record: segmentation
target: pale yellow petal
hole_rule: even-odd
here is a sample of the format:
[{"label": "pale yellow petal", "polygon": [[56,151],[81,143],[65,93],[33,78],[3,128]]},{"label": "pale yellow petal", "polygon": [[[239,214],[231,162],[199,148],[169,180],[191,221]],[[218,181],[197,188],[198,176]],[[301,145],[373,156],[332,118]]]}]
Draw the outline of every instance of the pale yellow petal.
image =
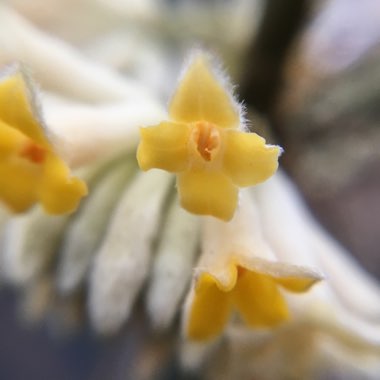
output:
[{"label": "pale yellow petal", "polygon": [[266,145],[263,138],[254,133],[247,133],[236,131],[226,131],[225,138],[225,147],[223,165],[225,171],[236,185],[243,187],[254,185],[264,181],[273,175],[276,171],[278,167],[278,158],[281,152],[281,147]]},{"label": "pale yellow petal", "polygon": [[87,194],[87,188],[85,183],[79,179],[71,175],[67,166],[63,162],[63,161],[53,154],[48,154],[43,166],[43,177],[42,177],[39,189],[39,196],[45,211],[51,214],[60,214],[74,211],[77,207],[81,198]]},{"label": "pale yellow petal", "polygon": [[28,139],[15,129],[11,127],[0,119],[0,158],[4,159],[3,158],[14,154],[20,151],[27,140]]},{"label": "pale yellow petal", "polygon": [[194,122],[203,120],[221,127],[232,128],[238,128],[240,121],[239,110],[230,93],[226,90],[221,82],[213,72],[209,61],[206,56],[201,55],[197,55],[188,68],[183,77],[171,101],[169,108],[169,113],[172,119],[181,122]]},{"label": "pale yellow petal", "polygon": [[229,294],[221,291],[218,288],[213,277],[207,274],[202,274],[200,278],[197,281],[196,288],[194,292],[194,297],[192,301],[186,327],[186,333],[187,337],[193,340],[207,340],[215,337],[221,333],[228,319],[230,312],[230,301]]},{"label": "pale yellow petal", "polygon": [[232,297],[234,304],[247,324],[252,327],[271,327],[285,321],[289,318],[289,314],[288,307],[274,280],[271,277],[243,269],[240,275],[236,285],[232,293]]},{"label": "pale yellow petal", "polygon": [[70,176],[68,167],[55,155],[51,146],[44,133],[41,122],[38,117],[34,103],[32,90],[26,81],[26,77],[19,70],[15,69],[0,79],[0,133],[1,183],[0,198],[12,209],[17,212],[24,211],[37,201],[41,201],[46,211],[55,214],[73,211],[77,206],[80,198],[87,193],[86,185],[80,180]]},{"label": "pale yellow petal", "polygon": [[274,278],[277,284],[278,284],[285,288],[286,290],[298,293],[306,292],[308,290],[316,283],[320,281],[320,279],[318,278],[306,277],[289,277],[285,278]]},{"label": "pale yellow petal", "polygon": [[181,205],[190,212],[201,215],[210,215],[226,221],[231,219],[237,206],[238,194],[238,188],[232,184],[229,178],[222,173],[211,171],[193,170],[178,174],[177,183]]},{"label": "pale yellow petal", "polygon": [[13,157],[9,159],[2,159],[0,163],[0,200],[14,212],[23,212],[30,208],[36,201],[37,195],[37,189],[41,175],[41,171],[39,167],[26,161]]},{"label": "pale yellow petal", "polygon": [[185,170],[188,165],[188,144],[190,132],[189,127],[185,124],[170,122],[163,122],[156,126],[143,128],[140,129],[141,141],[138,147],[137,154],[137,158],[139,165],[142,170],[148,170],[152,168],[157,168],[166,170],[172,172],[177,172]]},{"label": "pale yellow petal", "polygon": [[14,128],[18,130],[38,143],[45,147],[49,147],[49,144],[44,134],[41,123],[36,114],[36,108],[33,104],[33,97],[32,90],[28,84],[27,84],[25,76],[19,71],[14,71],[7,76],[0,79],[0,119]]}]

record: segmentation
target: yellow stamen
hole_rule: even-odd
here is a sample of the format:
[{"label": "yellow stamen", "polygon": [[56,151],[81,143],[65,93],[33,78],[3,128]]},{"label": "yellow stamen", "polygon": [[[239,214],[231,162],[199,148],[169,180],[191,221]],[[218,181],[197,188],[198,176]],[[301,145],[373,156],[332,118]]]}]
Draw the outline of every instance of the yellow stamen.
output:
[{"label": "yellow stamen", "polygon": [[221,137],[217,127],[213,124],[206,121],[200,121],[195,123],[193,130],[193,138],[197,148],[197,150],[203,159],[207,161],[211,161],[211,160],[220,146]]},{"label": "yellow stamen", "polygon": [[242,277],[246,272],[247,270],[244,268],[240,266],[237,266],[237,269],[238,279]]},{"label": "yellow stamen", "polygon": [[46,149],[38,145],[32,141],[28,141],[21,151],[20,156],[25,158],[34,163],[39,164],[43,163],[45,161],[46,155]]}]

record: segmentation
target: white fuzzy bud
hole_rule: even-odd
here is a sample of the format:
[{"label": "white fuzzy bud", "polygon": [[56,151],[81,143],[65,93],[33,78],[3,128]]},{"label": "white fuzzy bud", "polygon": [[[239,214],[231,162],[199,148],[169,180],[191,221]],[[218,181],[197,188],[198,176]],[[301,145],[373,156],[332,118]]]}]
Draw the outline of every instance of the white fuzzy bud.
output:
[{"label": "white fuzzy bud", "polygon": [[96,330],[102,333],[112,333],[118,330],[129,315],[134,303],[135,299],[149,272],[150,257],[152,252],[152,244],[161,220],[162,212],[167,193],[172,177],[163,171],[150,171],[146,173],[140,173],[123,195],[117,207],[110,223],[109,228],[97,255],[91,275],[90,282],[89,307],[90,317]]}]

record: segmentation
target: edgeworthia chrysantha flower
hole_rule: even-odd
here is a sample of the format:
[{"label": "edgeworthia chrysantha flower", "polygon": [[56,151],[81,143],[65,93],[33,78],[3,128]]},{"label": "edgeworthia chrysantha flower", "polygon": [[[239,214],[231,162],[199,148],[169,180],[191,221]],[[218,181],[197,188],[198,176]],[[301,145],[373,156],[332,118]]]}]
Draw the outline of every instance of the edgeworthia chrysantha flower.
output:
[{"label": "edgeworthia chrysantha flower", "polygon": [[[141,45],[138,50],[124,44],[108,46],[109,38],[93,40],[88,29],[78,38],[76,29],[65,42],[37,29],[48,19],[34,17],[34,26],[4,4],[0,4],[0,63],[5,64],[16,61],[26,62],[43,89],[43,114],[49,129],[48,137],[56,152],[73,168],[87,164],[97,168],[95,175],[81,176],[88,184],[91,194],[83,200],[78,211],[70,216],[49,216],[38,206],[22,215],[12,216],[0,208],[0,226],[2,234],[0,257],[0,280],[18,286],[24,319],[54,321],[55,327],[73,327],[86,306],[94,329],[99,333],[117,333],[129,318],[140,295],[151,325],[159,331],[176,326],[175,321],[182,311],[183,343],[186,348],[191,344],[200,359],[205,352],[211,361],[204,363],[204,369],[214,360],[222,371],[213,377],[208,373],[202,373],[202,378],[274,379],[293,378],[310,378],[310,367],[322,367],[320,358],[332,359],[348,368],[360,369],[359,377],[377,379],[379,371],[379,288],[311,218],[291,184],[281,172],[262,184],[242,192],[237,211],[228,203],[232,219],[227,223],[190,214],[180,207],[170,176],[162,172],[136,173],[134,156],[139,134],[138,126],[157,125],[164,119],[173,124],[187,125],[189,141],[187,153],[192,160],[186,172],[193,172],[201,166],[216,176],[217,168],[237,188],[236,178],[229,176],[221,154],[229,139],[225,136],[243,133],[240,108],[229,94],[229,87],[207,57],[202,55],[201,65],[194,55],[173,99],[179,98],[190,74],[199,71],[216,86],[219,99],[227,99],[222,111],[232,110],[232,117],[215,120],[213,113],[205,120],[182,118],[175,112],[168,118],[162,104],[152,93],[150,88],[125,66],[112,65],[122,54],[126,63],[132,60],[141,68],[140,76],[156,77],[159,94],[166,94],[178,58],[164,50],[153,57],[165,57],[153,67],[148,45],[160,49],[159,44]],[[49,16],[50,33],[58,30],[65,35],[62,20],[69,20],[83,27],[69,12],[50,11]],[[152,362],[151,346],[144,341],[147,360],[138,356],[135,368]],[[244,163],[237,153],[245,150],[239,145],[231,165]],[[214,316],[211,302],[220,302],[222,314]],[[98,158],[115,155],[106,166],[99,167]],[[225,127],[223,120],[239,120],[236,129]],[[267,146],[262,142],[264,152],[273,152],[277,162],[278,148]],[[72,10],[86,3],[86,9],[91,10],[90,2],[78,1],[70,5]],[[212,292],[209,304],[202,301],[200,291]],[[320,273],[326,273],[326,280],[315,284],[306,292],[293,292],[305,290],[321,277]],[[183,363],[192,361],[187,352],[183,354]],[[166,74],[157,76],[157,67],[164,68]],[[150,336],[150,329],[144,324],[144,337]],[[95,2],[111,8],[114,2]],[[63,5],[66,11],[68,4],[60,0],[54,3]],[[216,207],[217,211],[226,217],[226,210]],[[159,335],[153,335],[154,342],[161,342]],[[110,21],[109,37],[114,36]],[[179,180],[185,171],[176,173]],[[181,334],[169,333],[174,339]],[[120,11],[114,13],[120,22]],[[203,98],[206,103],[215,97]],[[224,339],[210,339],[219,335]]]},{"label": "edgeworthia chrysantha flower", "polygon": [[[291,318],[274,329],[247,329],[247,326],[236,320],[226,328],[224,338],[219,344],[206,342],[196,343],[185,341],[182,350],[182,363],[191,369],[198,367],[208,359],[212,375],[207,377],[213,380],[221,377],[250,379],[254,376],[266,380],[274,380],[280,378],[324,378],[323,374],[336,371],[344,379],[377,379],[380,368],[380,285],[360,268],[345,250],[318,225],[306,208],[299,194],[290,180],[280,171],[264,184],[249,190],[259,220],[263,239],[275,254],[277,260],[284,262],[296,262],[305,267],[316,268],[327,276],[325,280],[313,286],[309,291],[302,294],[283,293]],[[229,361],[227,366],[220,366],[220,355],[228,355]],[[350,283],[349,292],[347,286],[348,278]]]},{"label": "edgeworthia chrysantha flower", "polygon": [[197,265],[195,278],[191,293],[188,298],[184,326],[185,334],[188,338],[196,340],[205,340],[213,338],[222,332],[233,310],[237,311],[249,327],[270,328],[290,319],[290,314],[282,290],[299,293],[305,292],[314,284],[322,279],[322,275],[310,269],[285,262],[278,261],[263,237],[257,208],[247,194],[242,192],[241,197],[241,205],[232,220],[227,223],[211,218],[205,219],[202,243],[202,251],[200,260]]},{"label": "edgeworthia chrysantha flower", "polygon": [[137,157],[140,167],[144,170],[155,168],[163,169],[177,174],[177,184],[181,205],[190,212],[203,215],[211,215],[224,220],[230,220],[234,214],[238,201],[238,187],[247,187],[264,181],[276,172],[281,148],[277,146],[266,145],[264,139],[256,134],[245,132],[241,106],[234,100],[229,83],[213,66],[211,57],[201,52],[195,52],[192,57],[182,76],[169,106],[169,114],[170,120],[162,122],[158,125],[140,129],[141,141],[138,148]]},{"label": "edgeworthia chrysantha flower", "polygon": [[75,211],[80,200],[88,191],[83,181],[71,175],[68,167],[56,153],[54,148],[46,136],[46,130],[34,104],[35,96],[25,74],[17,67],[13,67],[1,75],[0,82],[0,198],[13,212],[22,212],[28,209],[37,202],[41,203],[46,212],[53,214],[58,214]]}]

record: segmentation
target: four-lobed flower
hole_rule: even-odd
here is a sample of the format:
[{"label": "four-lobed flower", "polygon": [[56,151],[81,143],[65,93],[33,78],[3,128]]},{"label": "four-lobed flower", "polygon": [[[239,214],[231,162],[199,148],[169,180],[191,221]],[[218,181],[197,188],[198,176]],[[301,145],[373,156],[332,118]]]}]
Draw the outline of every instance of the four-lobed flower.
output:
[{"label": "four-lobed flower", "polygon": [[273,327],[289,319],[290,315],[287,303],[283,295],[282,290],[298,293],[303,293],[322,278],[321,274],[312,269],[278,261],[263,238],[258,217],[258,211],[253,203],[246,194],[242,194],[242,204],[231,221],[226,223],[210,218],[205,222],[202,249],[202,253],[192,289],[188,297],[184,323],[185,335],[192,340],[206,340],[214,338],[222,332],[233,310],[237,311],[248,326],[253,327],[268,328]]},{"label": "four-lobed flower", "polygon": [[140,128],[141,140],[137,153],[137,158],[142,171],[157,167],[177,174],[177,184],[181,205],[190,212],[202,215],[211,215],[227,221],[232,218],[238,203],[238,188],[258,184],[274,174],[278,166],[278,158],[281,152],[280,146],[265,145],[265,140],[257,134],[245,132],[241,107],[234,99],[225,78],[221,76],[219,72],[212,69],[211,58],[204,53],[196,53],[192,58],[169,105],[169,119],[155,126]]},{"label": "four-lobed flower", "polygon": [[2,75],[0,79],[0,200],[14,212],[24,212],[37,202],[41,203],[46,212],[53,214],[59,214],[74,211],[80,200],[87,192],[87,188],[84,182],[70,174],[69,168],[55,152],[53,147],[47,137],[41,120],[34,104],[34,93],[25,75],[20,68],[15,66]]}]

